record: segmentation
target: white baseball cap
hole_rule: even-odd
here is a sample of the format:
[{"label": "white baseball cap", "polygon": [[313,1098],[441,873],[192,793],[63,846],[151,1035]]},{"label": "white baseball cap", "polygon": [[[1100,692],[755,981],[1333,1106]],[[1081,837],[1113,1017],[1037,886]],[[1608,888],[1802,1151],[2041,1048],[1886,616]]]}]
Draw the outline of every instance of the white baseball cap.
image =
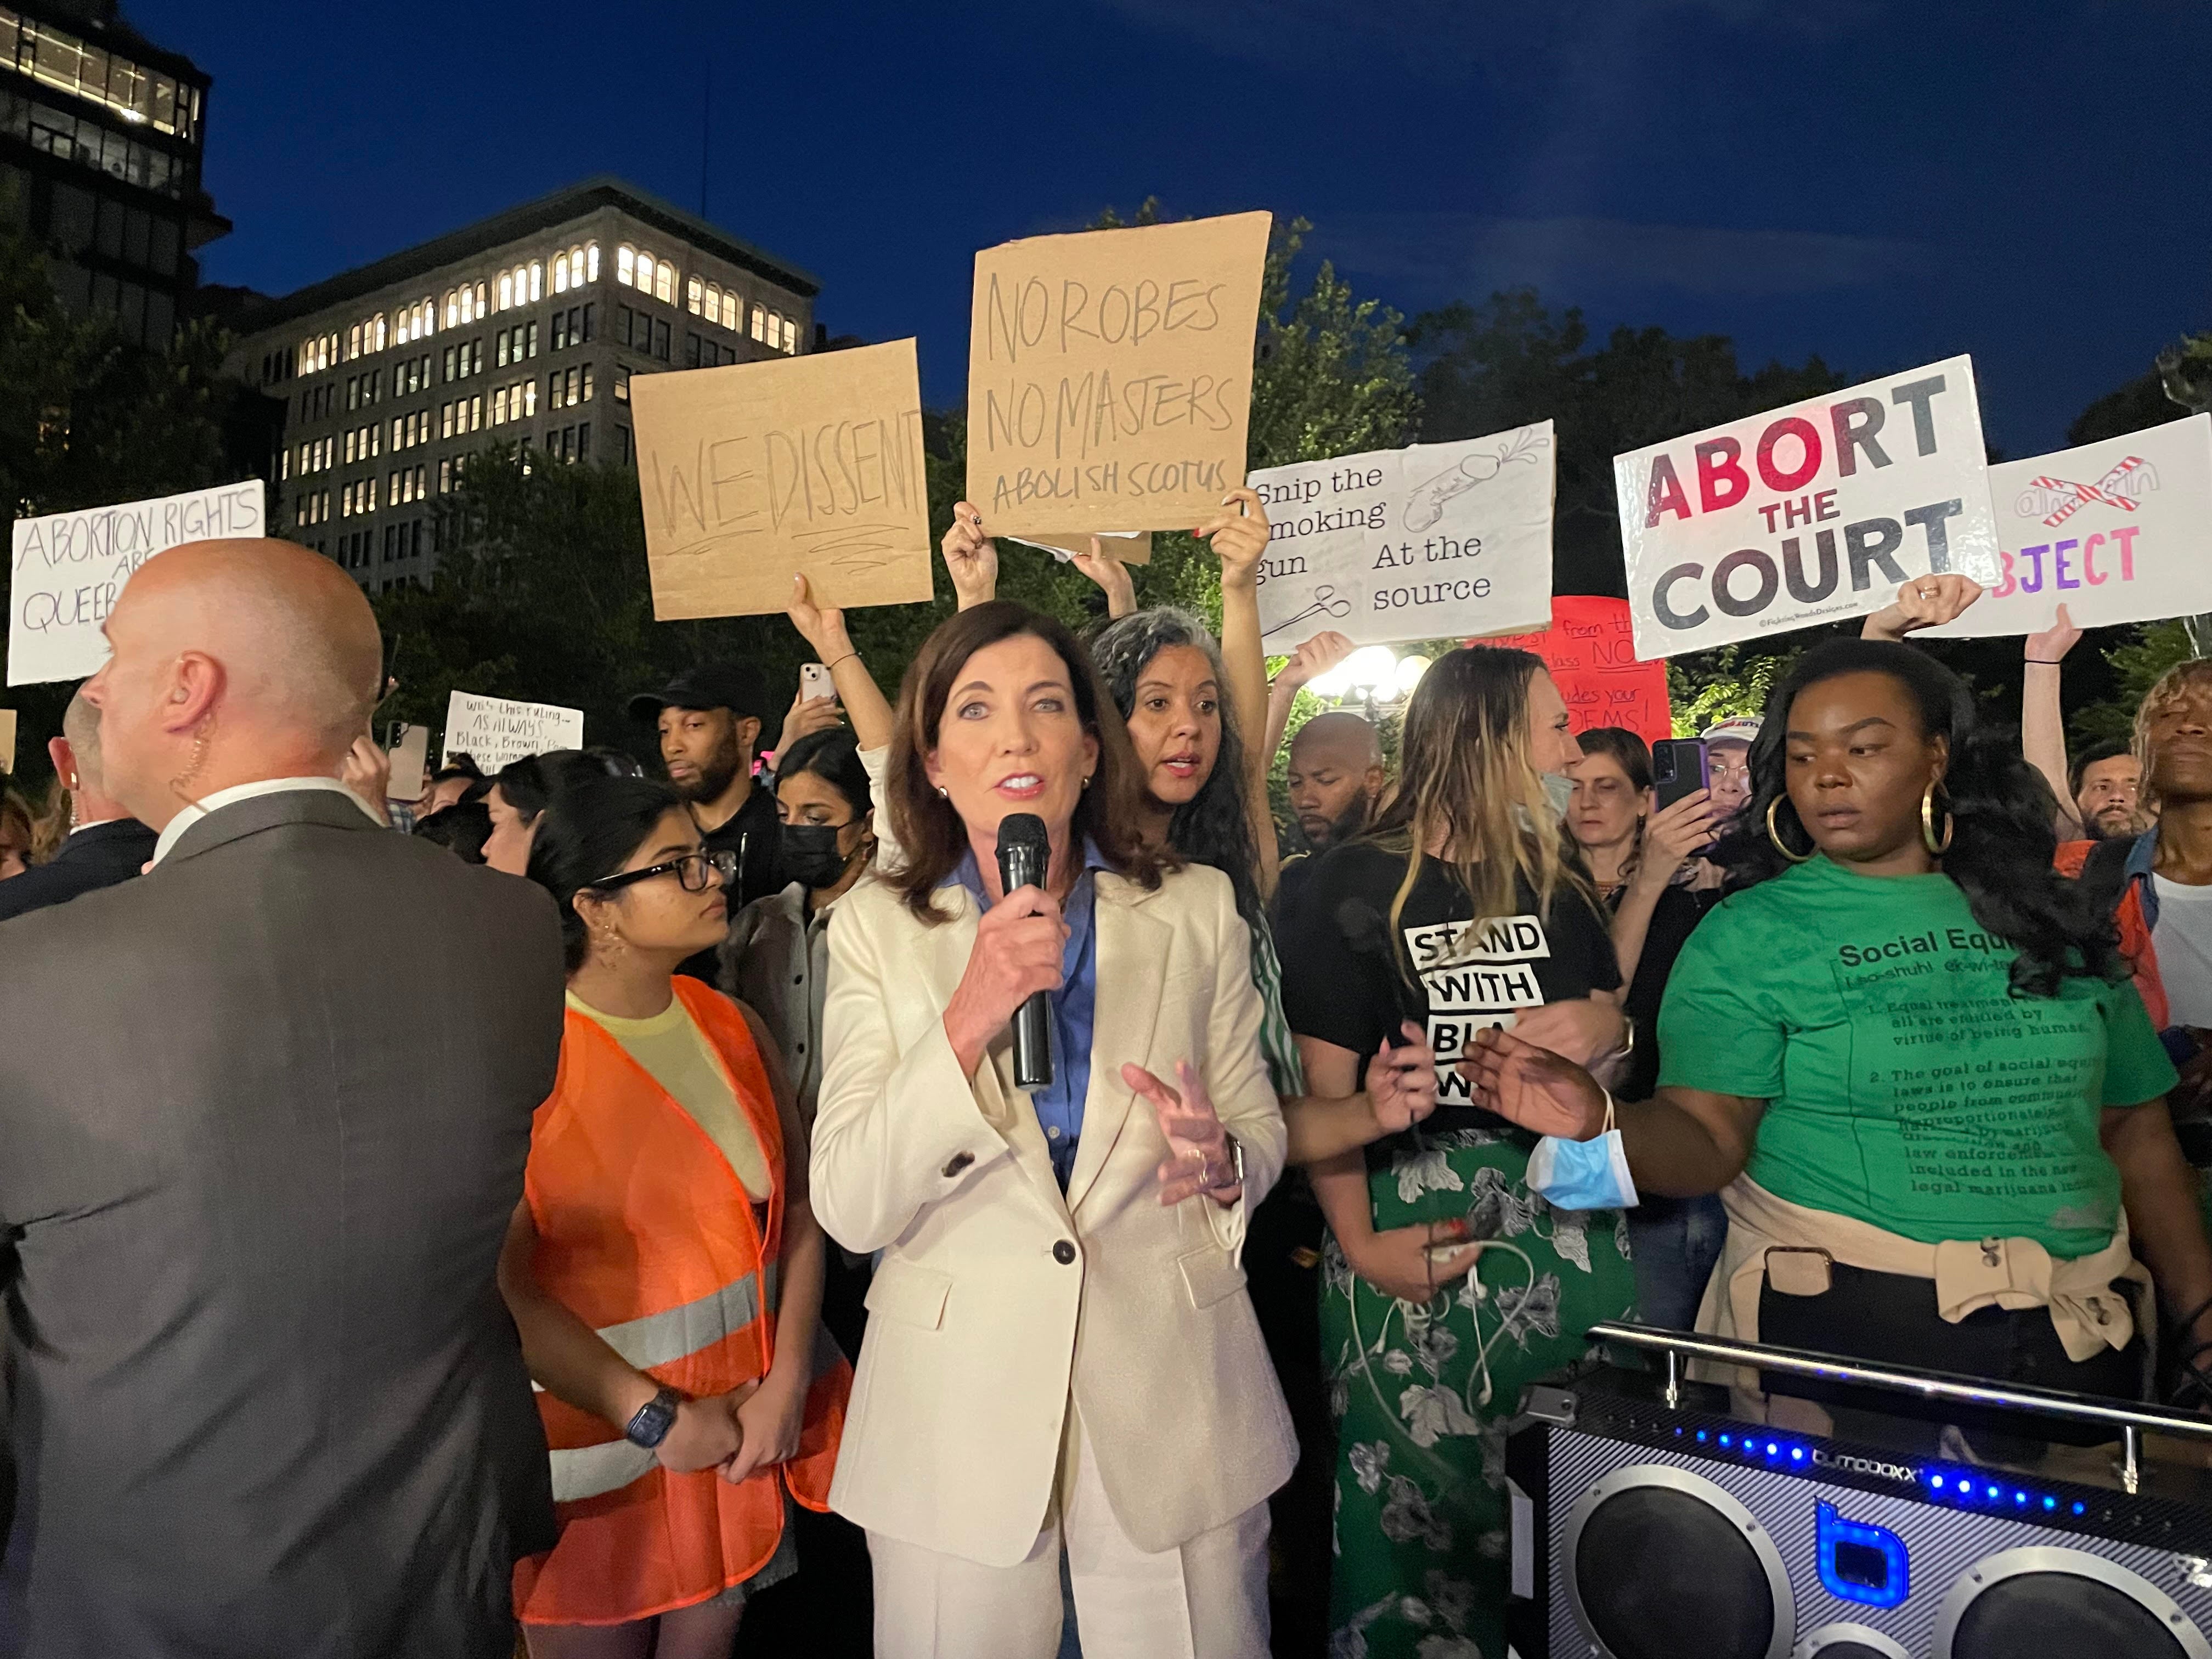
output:
[{"label": "white baseball cap", "polygon": [[1748,744],[1757,738],[1764,722],[1760,716],[1733,716],[1718,720],[1702,733],[1702,740],[1709,744],[1717,742],[1739,742]]}]

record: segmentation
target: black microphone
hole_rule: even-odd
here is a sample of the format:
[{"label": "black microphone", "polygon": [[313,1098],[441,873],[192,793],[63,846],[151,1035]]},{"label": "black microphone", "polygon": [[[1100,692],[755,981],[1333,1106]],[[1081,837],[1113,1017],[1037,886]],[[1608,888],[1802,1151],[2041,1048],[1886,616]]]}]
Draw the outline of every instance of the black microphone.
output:
[{"label": "black microphone", "polygon": [[[996,851],[1003,891],[1009,894],[1021,886],[1045,886],[1049,857],[1048,835],[1042,819],[1033,813],[1013,813],[1003,817],[998,829]],[[1049,1036],[1048,994],[1040,990],[1025,1000],[1016,1011],[1012,1023],[1015,1080],[1018,1087],[1048,1088],[1054,1079]]]}]

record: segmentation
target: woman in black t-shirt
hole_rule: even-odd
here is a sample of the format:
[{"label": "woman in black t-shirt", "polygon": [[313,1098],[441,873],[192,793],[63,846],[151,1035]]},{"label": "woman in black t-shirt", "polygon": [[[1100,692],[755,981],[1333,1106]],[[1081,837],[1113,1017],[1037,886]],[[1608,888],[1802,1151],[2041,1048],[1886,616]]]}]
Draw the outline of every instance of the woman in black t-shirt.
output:
[{"label": "woman in black t-shirt", "polygon": [[1400,793],[1370,833],[1321,858],[1282,938],[1285,1006],[1315,1097],[1352,1096],[1370,1059],[1411,1021],[1437,1049],[1439,1105],[1423,1123],[1310,1168],[1331,1233],[1324,1252],[1323,1347],[1340,1431],[1338,1539],[1332,1615],[1339,1637],[1358,1636],[1371,1659],[1414,1659],[1423,1641],[1445,1633],[1502,1653],[1507,1591],[1502,1427],[1526,1382],[1581,1356],[1584,1328],[1632,1308],[1634,1280],[1620,1212],[1554,1211],[1525,1181],[1534,1138],[1480,1109],[1455,1061],[1485,1025],[1509,1025],[1526,1039],[1597,1064],[1622,1056],[1627,1035],[1608,924],[1561,824],[1552,792],[1579,756],[1564,702],[1540,659],[1524,652],[1474,647],[1448,653],[1424,677],[1407,708]]}]

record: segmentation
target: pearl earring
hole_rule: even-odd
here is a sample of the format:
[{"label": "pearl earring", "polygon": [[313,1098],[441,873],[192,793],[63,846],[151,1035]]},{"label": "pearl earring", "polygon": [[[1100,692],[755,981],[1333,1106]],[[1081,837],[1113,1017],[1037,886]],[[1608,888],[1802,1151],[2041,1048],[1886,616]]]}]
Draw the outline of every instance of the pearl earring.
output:
[{"label": "pearl earring", "polygon": [[949,799],[948,792],[945,787],[939,786],[936,792],[940,799]]}]

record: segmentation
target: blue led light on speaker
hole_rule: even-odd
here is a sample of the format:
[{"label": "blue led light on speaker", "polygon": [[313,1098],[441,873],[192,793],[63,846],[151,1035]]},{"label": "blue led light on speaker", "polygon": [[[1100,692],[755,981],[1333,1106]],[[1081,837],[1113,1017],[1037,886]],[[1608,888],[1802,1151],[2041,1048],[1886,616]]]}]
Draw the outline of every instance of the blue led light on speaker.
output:
[{"label": "blue led light on speaker", "polygon": [[1904,1543],[1888,1529],[1844,1518],[1832,1504],[1821,1501],[1816,1507],[1817,1565],[1823,1586],[1835,1597],[1873,1607],[1893,1607],[1903,1603],[1910,1595],[1909,1558]]}]

